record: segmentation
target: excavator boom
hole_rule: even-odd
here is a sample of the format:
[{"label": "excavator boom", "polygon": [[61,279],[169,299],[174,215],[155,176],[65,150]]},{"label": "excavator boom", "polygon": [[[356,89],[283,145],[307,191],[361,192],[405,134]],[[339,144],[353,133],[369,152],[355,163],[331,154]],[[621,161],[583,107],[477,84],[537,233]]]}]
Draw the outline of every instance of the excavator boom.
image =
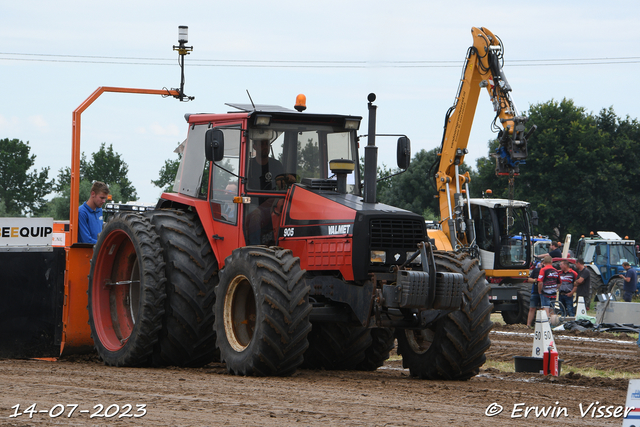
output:
[{"label": "excavator boom", "polygon": [[435,175],[436,187],[439,196],[441,219],[448,218],[448,226],[444,230],[449,237],[453,248],[460,243],[472,244],[474,238],[465,234],[469,227],[470,212],[464,212],[463,188],[469,198],[468,185],[470,178],[468,173],[460,174],[458,169],[468,151],[467,146],[477,104],[481,90],[485,88],[489,94],[496,115],[491,128],[498,132],[499,147],[494,156],[497,160],[496,171],[498,175],[513,175],[519,172],[519,164],[524,163],[527,156],[527,139],[536,127],[534,125],[527,134],[525,127],[527,118],[519,114],[510,95],[511,88],[502,69],[503,55],[503,47],[499,38],[486,28],[472,27],[473,45],[468,49],[462,76],[454,105],[448,110],[445,120],[445,128],[437,171]]}]

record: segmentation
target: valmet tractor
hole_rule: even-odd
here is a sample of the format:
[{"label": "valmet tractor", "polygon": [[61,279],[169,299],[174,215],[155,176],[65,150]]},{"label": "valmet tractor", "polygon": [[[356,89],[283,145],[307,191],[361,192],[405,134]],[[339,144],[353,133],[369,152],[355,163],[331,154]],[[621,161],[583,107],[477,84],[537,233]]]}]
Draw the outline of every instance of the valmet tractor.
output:
[{"label": "valmet tractor", "polygon": [[[116,213],[106,224],[93,251],[88,286],[89,323],[95,347],[106,364],[119,366],[160,365],[199,366],[220,359],[231,373],[241,375],[291,375],[298,367],[373,370],[382,365],[397,339],[399,353],[413,376],[432,379],[469,379],[484,364],[491,326],[487,284],[477,261],[468,254],[436,251],[426,237],[424,218],[416,214],[376,202],[375,94],[369,96],[368,144],[365,148],[364,194],[358,166],[358,135],[361,117],[305,113],[276,106],[232,105],[238,111],[225,114],[187,114],[188,129],[173,193],[164,193],[153,211]],[[410,143],[405,136],[398,139],[398,167],[409,167]]]}]

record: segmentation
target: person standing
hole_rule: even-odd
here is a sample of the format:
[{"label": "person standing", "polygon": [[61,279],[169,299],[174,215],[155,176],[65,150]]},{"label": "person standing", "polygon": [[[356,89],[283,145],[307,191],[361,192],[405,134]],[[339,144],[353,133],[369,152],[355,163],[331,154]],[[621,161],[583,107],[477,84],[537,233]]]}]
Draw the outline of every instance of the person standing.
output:
[{"label": "person standing", "polygon": [[538,275],[538,291],[540,295],[541,305],[545,310],[548,318],[550,315],[550,306],[552,301],[555,301],[556,297],[559,279],[559,273],[552,265],[553,259],[548,255],[543,258],[543,266]]},{"label": "person standing", "polygon": [[576,267],[578,271],[578,277],[573,285],[577,285],[576,296],[576,304],[581,296],[583,297],[586,309],[589,310],[590,306],[590,278],[591,276],[589,270],[585,266],[584,261],[581,257],[576,260]]},{"label": "person standing", "polygon": [[559,294],[559,301],[565,306],[567,316],[571,317],[575,316],[575,312],[574,308],[573,299],[577,286],[575,282],[578,276],[577,272],[570,268],[568,261],[564,260],[560,262],[560,270],[559,277],[560,281]]},{"label": "person standing", "polygon": [[85,243],[96,244],[98,235],[102,231],[103,223],[103,214],[102,207],[106,201],[109,193],[109,188],[104,182],[96,181],[92,185],[90,197],[79,209],[78,222],[78,243]]},{"label": "person standing", "polygon": [[629,262],[623,262],[622,266],[626,270],[626,274],[620,274],[619,276],[623,278],[625,282],[623,289],[624,291],[623,298],[625,302],[631,302],[632,297],[636,290],[637,282],[637,275],[635,270],[631,266]]},{"label": "person standing", "polygon": [[536,310],[540,307],[540,295],[538,291],[537,280],[541,267],[541,263],[538,263],[535,268],[533,268],[527,281],[528,283],[532,283],[529,312],[528,313],[527,326],[533,327],[533,323],[535,319],[535,314]]}]

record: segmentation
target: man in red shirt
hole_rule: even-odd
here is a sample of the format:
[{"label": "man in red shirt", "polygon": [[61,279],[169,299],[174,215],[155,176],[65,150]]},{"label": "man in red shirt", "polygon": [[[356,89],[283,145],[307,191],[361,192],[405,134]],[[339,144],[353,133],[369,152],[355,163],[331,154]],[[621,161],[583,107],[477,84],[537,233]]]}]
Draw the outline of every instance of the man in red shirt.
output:
[{"label": "man in red shirt", "polygon": [[564,260],[560,262],[560,268],[561,270],[559,274],[560,281],[559,294],[559,300],[565,307],[566,311],[566,315],[571,317],[575,316],[574,306],[573,304],[574,294],[578,286],[575,281],[578,277],[578,273],[570,268],[568,261]]},{"label": "man in red shirt", "polygon": [[538,289],[541,301],[541,305],[545,310],[548,318],[550,315],[550,305],[551,301],[555,301],[559,280],[559,273],[552,265],[552,257],[548,255],[543,258],[543,266],[538,276]]}]

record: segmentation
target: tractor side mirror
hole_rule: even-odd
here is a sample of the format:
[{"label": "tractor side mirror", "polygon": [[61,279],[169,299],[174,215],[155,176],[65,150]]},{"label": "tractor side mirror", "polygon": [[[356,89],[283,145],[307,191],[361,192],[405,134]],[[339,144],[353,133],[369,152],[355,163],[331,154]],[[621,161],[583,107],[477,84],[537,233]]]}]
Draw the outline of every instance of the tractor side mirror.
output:
[{"label": "tractor side mirror", "polygon": [[538,226],[539,222],[539,218],[537,212],[538,211],[532,211],[531,218],[531,222],[533,226]]},{"label": "tractor side mirror", "polygon": [[222,160],[224,156],[224,134],[222,130],[213,128],[206,131],[205,136],[205,155],[207,160],[217,162]]},{"label": "tractor side mirror", "polygon": [[410,163],[411,155],[410,138],[403,136],[398,139],[397,146],[397,166],[401,169],[405,170],[408,169]]}]

